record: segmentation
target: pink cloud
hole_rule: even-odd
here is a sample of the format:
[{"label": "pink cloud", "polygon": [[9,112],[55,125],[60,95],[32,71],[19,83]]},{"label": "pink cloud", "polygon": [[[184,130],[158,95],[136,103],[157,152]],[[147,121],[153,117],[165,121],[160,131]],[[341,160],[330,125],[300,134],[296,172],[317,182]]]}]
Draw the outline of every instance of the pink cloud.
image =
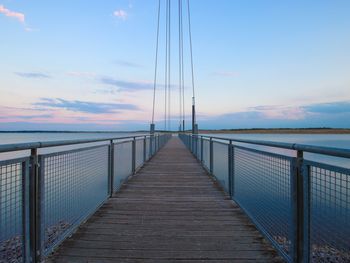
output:
[{"label": "pink cloud", "polygon": [[25,15],[23,13],[17,12],[12,11],[6,8],[2,5],[0,5],[0,13],[4,14],[5,16],[14,18],[18,20],[19,22],[24,23],[25,23]]},{"label": "pink cloud", "polygon": [[267,106],[258,106],[250,108],[251,110],[256,111],[257,111],[263,114],[265,118],[269,119],[294,120],[298,120],[303,119],[306,117],[307,113],[303,107],[293,106],[270,105],[269,105]]},{"label": "pink cloud", "polygon": [[121,9],[119,10],[114,11],[113,15],[119,18],[119,19],[126,20],[128,16],[127,12],[124,10]]}]

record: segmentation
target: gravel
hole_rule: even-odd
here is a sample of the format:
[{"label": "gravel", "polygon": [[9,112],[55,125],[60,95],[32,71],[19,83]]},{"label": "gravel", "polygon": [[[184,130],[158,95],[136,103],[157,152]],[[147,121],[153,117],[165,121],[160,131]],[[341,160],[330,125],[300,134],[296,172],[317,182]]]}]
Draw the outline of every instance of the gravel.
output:
[{"label": "gravel", "polygon": [[[23,251],[22,236],[18,235],[7,240],[0,242],[0,263],[18,263],[22,262]],[[45,243],[44,245],[46,249],[53,245],[57,240],[63,232],[64,233],[70,226],[69,222],[61,221],[58,224],[47,228],[45,231]]]}]

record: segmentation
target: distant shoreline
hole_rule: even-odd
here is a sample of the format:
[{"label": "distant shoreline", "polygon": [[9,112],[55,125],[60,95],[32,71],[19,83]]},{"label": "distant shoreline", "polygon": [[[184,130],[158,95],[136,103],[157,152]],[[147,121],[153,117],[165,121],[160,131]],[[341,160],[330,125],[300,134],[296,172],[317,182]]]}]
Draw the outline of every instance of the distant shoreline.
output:
[{"label": "distant shoreline", "polygon": [[260,129],[256,128],[258,129],[232,129],[210,130],[199,130],[199,133],[207,134],[211,133],[232,134],[350,134],[350,129],[343,129],[321,128],[282,128]]},{"label": "distant shoreline", "polygon": [[[212,133],[221,134],[350,134],[350,128],[346,129],[332,128],[265,128],[254,128],[250,129],[223,129],[203,130],[199,130],[199,133],[204,134],[214,134]],[[38,131],[32,130],[33,131],[27,130],[21,131],[0,131],[0,135],[2,133],[53,133],[87,133],[85,134],[94,133],[148,133],[150,132],[145,130],[133,131],[48,131],[36,130]],[[167,131],[166,132],[175,133],[178,131]],[[191,132],[190,130],[186,130],[187,133]],[[158,132],[165,132],[160,130]]]},{"label": "distant shoreline", "polygon": [[148,131],[52,131],[34,130],[23,130],[21,131],[0,131],[0,133],[148,133]]}]

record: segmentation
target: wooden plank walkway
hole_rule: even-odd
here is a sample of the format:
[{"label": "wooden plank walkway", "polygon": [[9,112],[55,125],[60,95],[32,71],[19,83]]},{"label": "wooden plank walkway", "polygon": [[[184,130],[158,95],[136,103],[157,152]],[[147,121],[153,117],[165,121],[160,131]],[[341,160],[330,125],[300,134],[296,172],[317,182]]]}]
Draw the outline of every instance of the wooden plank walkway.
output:
[{"label": "wooden plank walkway", "polygon": [[280,261],[276,254],[234,202],[220,189],[176,136],[133,176],[114,196],[67,240],[59,248],[50,258],[49,262],[189,262],[276,262]]}]

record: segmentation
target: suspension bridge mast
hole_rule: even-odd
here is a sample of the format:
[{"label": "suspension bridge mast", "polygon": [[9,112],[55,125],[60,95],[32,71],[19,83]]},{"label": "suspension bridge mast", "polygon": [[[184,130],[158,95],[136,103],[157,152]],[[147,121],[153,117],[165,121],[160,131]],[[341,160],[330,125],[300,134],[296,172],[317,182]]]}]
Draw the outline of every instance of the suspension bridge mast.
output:
[{"label": "suspension bridge mast", "polygon": [[196,119],[195,100],[195,92],[194,73],[193,53],[192,44],[192,39],[191,22],[190,5],[188,0],[187,3],[188,21],[188,25],[189,31],[188,29],[189,34],[190,50],[191,67],[192,83],[192,134],[198,134],[198,126],[196,123]]}]

